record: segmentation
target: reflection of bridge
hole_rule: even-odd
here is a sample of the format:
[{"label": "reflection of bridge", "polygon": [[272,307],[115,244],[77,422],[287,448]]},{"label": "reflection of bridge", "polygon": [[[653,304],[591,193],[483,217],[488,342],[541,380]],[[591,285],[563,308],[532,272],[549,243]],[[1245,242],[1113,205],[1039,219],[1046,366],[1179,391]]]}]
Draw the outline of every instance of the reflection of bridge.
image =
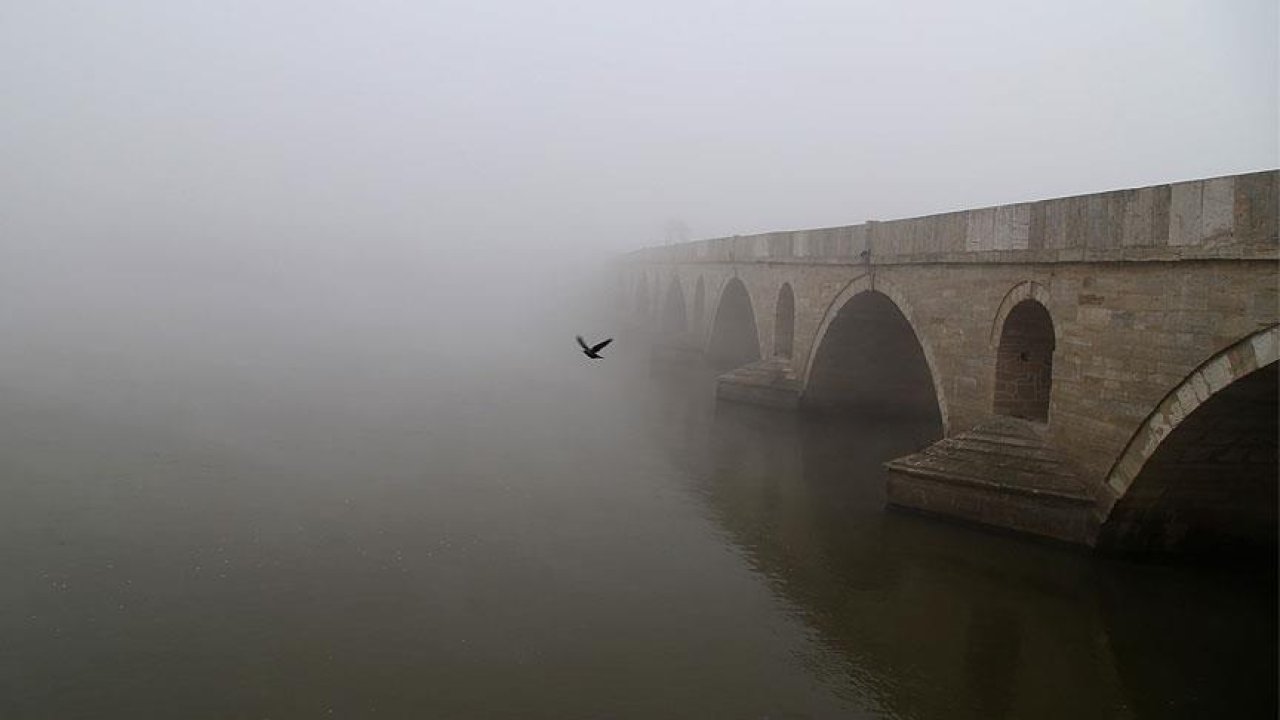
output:
[{"label": "reflection of bridge", "polygon": [[944,438],[919,453],[889,463],[891,503],[1090,545],[1101,543],[1148,548],[1236,542],[1274,547],[1276,526],[1278,301],[1277,280],[1279,173],[1273,171],[861,225],[718,239],[642,250],[628,256],[621,271],[625,302],[668,349],[700,351],[727,371],[716,382],[720,398],[806,410],[849,407],[862,412],[933,414]]}]

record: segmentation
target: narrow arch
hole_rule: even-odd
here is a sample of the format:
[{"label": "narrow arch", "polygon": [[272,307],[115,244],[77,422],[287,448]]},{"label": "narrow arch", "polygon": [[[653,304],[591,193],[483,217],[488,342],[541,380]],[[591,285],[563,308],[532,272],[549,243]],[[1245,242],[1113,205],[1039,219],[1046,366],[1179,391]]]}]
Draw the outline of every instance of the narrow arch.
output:
[{"label": "narrow arch", "polygon": [[679,334],[685,332],[687,325],[687,321],[684,294],[678,275],[673,275],[666,293],[659,329],[665,334]]},{"label": "narrow arch", "polygon": [[705,289],[703,276],[698,275],[695,285],[692,321],[692,329],[696,332],[701,333],[705,322]]},{"label": "narrow arch", "polygon": [[741,279],[733,277],[724,285],[716,311],[707,351],[707,355],[713,366],[722,370],[741,366],[760,359],[760,347],[756,322],[749,295]]},{"label": "narrow arch", "polygon": [[635,309],[637,314],[641,317],[647,317],[650,311],[650,301],[649,284],[646,275],[642,272],[638,277],[636,288]]},{"label": "narrow arch", "polygon": [[655,271],[648,291],[651,298],[648,319],[656,326],[661,314],[663,307],[662,283],[659,271]]},{"label": "narrow arch", "polygon": [[1023,299],[1013,306],[1004,319],[996,354],[993,413],[1043,422],[1048,422],[1052,380],[1052,367],[1055,344],[1054,324],[1046,307],[1035,299]]},{"label": "narrow arch", "polygon": [[943,421],[932,370],[912,325],[900,308],[889,295],[869,288],[850,294],[835,311],[816,342],[802,401],[807,409],[823,411],[849,411],[864,415],[899,417],[925,421],[933,426],[932,436],[942,435]]},{"label": "narrow arch", "polygon": [[[930,344],[915,331],[917,324],[904,295],[892,284],[881,279],[873,282],[871,274],[865,274],[852,279],[828,306],[810,347],[804,366],[804,377],[805,388],[802,400],[809,408],[821,407],[821,403],[813,392],[813,380],[829,336],[833,328],[843,323],[841,314],[857,296],[867,293],[883,294],[890,300],[896,311],[904,320],[917,349],[922,352],[927,372],[927,383],[932,389],[932,399],[941,422],[941,431],[944,436],[949,428],[948,402],[941,382],[936,360]],[[927,402],[921,401],[920,406],[928,406]],[[921,411],[927,415],[928,411],[921,407]]]},{"label": "narrow arch", "polygon": [[780,289],[776,303],[774,331],[774,355],[781,358],[791,358],[793,350],[795,312],[794,303],[794,294],[790,283],[784,283]]},{"label": "narrow arch", "polygon": [[1277,548],[1277,485],[1280,379],[1277,361],[1280,330],[1274,326],[1242,340],[1202,364],[1167,395],[1132,438],[1108,475],[1108,487],[1116,496],[1099,538],[1100,547],[1144,553],[1196,555],[1205,550],[1221,560],[1262,556],[1273,566]]},{"label": "narrow arch", "polygon": [[1006,293],[994,318],[989,333],[989,342],[992,348],[997,347],[1007,317],[1014,307],[1023,301],[1028,299],[1037,301],[1046,308],[1051,307],[1050,295],[1047,289],[1039,283],[1032,281],[1024,281],[1014,286]]}]

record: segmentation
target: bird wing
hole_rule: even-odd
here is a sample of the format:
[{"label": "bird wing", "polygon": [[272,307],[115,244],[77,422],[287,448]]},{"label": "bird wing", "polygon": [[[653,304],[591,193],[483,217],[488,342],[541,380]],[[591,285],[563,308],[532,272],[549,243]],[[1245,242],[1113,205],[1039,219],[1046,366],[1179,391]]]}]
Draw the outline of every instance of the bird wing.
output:
[{"label": "bird wing", "polygon": [[591,349],[580,335],[575,337],[581,348],[585,350]]},{"label": "bird wing", "polygon": [[598,352],[611,343],[613,339],[610,338],[605,340],[590,348],[590,349],[593,354]]}]

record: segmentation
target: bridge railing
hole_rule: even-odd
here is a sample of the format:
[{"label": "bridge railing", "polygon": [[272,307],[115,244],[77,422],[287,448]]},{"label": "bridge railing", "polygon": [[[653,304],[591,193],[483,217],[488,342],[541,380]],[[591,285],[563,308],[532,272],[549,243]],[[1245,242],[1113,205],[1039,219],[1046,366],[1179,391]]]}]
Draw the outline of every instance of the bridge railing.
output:
[{"label": "bridge railing", "polygon": [[645,249],[630,255],[636,261],[662,263],[705,262],[823,262],[972,260],[1045,261],[1096,258],[1127,259],[1197,257],[1275,257],[1278,241],[1277,216],[1280,211],[1280,172],[1268,171],[902,219],[847,226],[727,237]]}]

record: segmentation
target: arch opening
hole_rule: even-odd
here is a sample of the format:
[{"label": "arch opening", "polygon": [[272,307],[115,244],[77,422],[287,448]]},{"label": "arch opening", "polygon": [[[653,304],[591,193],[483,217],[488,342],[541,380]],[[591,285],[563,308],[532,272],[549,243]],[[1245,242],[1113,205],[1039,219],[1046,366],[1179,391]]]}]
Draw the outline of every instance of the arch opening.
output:
[{"label": "arch opening", "polygon": [[929,423],[932,437],[940,437],[942,430],[941,412],[930,370],[922,348],[909,321],[886,294],[865,290],[848,300],[831,322],[816,351],[802,402],[806,410],[821,412],[848,412],[862,415],[901,418]]},{"label": "arch opening", "polygon": [[673,277],[667,289],[660,325],[660,330],[665,334],[676,334],[683,333],[686,329],[687,323],[684,294],[678,277]]},{"label": "arch opening", "polygon": [[760,346],[754,313],[749,296],[741,279],[731,278],[726,285],[717,308],[707,352],[707,358],[716,370],[728,370],[760,360]]},{"label": "arch opening", "polygon": [[1278,438],[1280,431],[1280,375],[1274,362],[1239,378],[1203,402],[1163,439],[1113,508],[1099,538],[1099,546],[1114,551],[1147,556],[1176,556],[1222,562],[1257,563],[1275,568],[1277,559],[1277,508],[1280,501]]},{"label": "arch opening", "polygon": [[793,351],[795,310],[794,309],[794,294],[789,283],[784,283],[779,291],[775,313],[774,338],[774,355],[781,358],[791,358]]},{"label": "arch opening", "polygon": [[641,274],[638,279],[636,288],[635,307],[637,315],[645,318],[649,313],[649,308],[650,302],[648,282],[644,274]]},{"label": "arch opening", "polygon": [[699,276],[696,281],[695,285],[693,309],[692,322],[692,329],[698,332],[701,332],[705,318],[705,289],[703,277]]},{"label": "arch opening", "polygon": [[1005,319],[997,351],[993,411],[997,414],[1043,422],[1047,422],[1051,394],[1052,364],[1055,341],[1052,319],[1047,309],[1038,301],[1027,299],[1016,304]]}]

